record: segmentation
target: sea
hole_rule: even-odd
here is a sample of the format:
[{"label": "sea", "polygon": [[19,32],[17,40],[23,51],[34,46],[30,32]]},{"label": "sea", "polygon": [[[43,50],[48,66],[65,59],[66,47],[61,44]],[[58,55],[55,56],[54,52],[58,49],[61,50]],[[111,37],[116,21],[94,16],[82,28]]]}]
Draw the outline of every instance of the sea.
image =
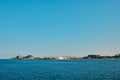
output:
[{"label": "sea", "polygon": [[1,58],[0,63],[0,80],[120,80],[120,60],[107,60],[101,59],[89,60],[85,59],[87,60],[8,60],[10,59],[2,60]]}]

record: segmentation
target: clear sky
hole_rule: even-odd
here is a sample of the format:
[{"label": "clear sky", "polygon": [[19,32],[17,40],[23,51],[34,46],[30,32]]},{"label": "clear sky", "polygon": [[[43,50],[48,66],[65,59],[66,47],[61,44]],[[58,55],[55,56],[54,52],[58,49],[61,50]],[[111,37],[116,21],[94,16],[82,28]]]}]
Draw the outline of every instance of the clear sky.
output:
[{"label": "clear sky", "polygon": [[37,56],[58,56],[63,55],[80,56],[84,56],[88,54],[113,55],[119,53],[120,53],[120,0],[0,0],[0,58],[9,58],[18,55],[26,55],[31,54]]}]

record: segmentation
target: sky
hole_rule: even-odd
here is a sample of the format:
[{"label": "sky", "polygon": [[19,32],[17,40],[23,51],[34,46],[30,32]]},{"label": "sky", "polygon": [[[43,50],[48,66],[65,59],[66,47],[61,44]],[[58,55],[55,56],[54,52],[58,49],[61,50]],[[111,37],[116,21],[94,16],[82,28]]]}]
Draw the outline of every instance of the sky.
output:
[{"label": "sky", "polygon": [[120,0],[0,0],[0,58],[10,58],[17,55],[26,55],[31,54],[35,56],[68,56],[66,55],[75,56],[85,56],[89,54],[111,55],[114,55],[120,53],[120,5]]}]

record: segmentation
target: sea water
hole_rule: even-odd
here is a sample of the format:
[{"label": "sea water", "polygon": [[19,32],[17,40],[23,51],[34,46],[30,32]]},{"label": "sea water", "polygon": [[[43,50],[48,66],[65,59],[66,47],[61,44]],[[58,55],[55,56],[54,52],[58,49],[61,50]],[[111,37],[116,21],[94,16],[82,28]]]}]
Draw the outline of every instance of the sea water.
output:
[{"label": "sea water", "polygon": [[0,80],[120,80],[120,60],[0,60]]}]

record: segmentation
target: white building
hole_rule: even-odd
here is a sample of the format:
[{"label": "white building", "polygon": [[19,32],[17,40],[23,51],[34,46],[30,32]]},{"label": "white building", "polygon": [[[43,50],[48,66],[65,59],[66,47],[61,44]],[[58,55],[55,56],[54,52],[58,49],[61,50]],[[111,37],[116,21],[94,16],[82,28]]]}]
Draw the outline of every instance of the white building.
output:
[{"label": "white building", "polygon": [[62,60],[65,58],[61,56],[57,59]]}]

